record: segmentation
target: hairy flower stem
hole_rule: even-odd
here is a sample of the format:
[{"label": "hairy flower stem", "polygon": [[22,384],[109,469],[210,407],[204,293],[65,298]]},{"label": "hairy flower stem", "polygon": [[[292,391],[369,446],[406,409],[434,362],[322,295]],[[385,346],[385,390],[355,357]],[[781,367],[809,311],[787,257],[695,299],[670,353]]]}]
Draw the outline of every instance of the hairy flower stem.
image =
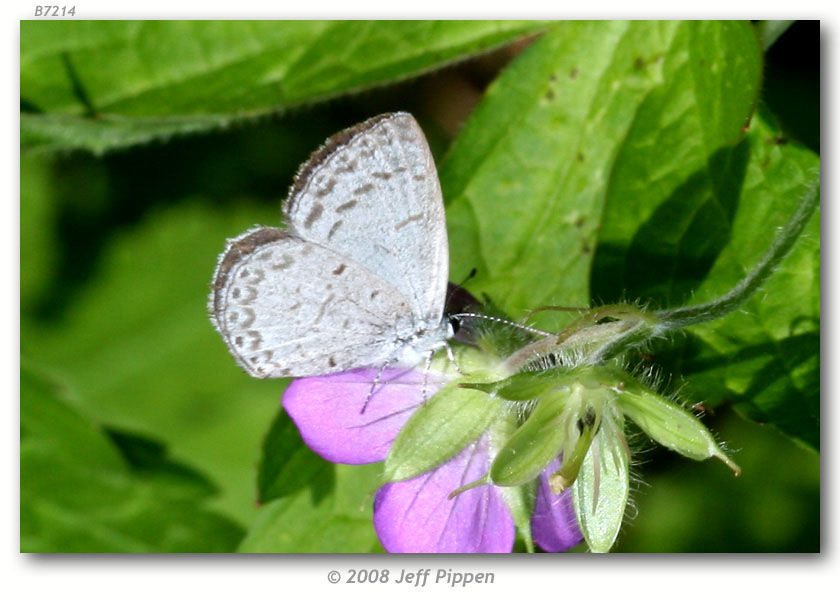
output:
[{"label": "hairy flower stem", "polygon": [[549,354],[562,354],[567,351],[575,351],[589,354],[614,339],[634,330],[638,323],[648,323],[653,326],[652,317],[639,307],[622,304],[617,304],[592,309],[557,334],[536,341],[524,347],[512,355],[503,363],[502,368],[512,373],[518,371],[539,357]]},{"label": "hairy flower stem", "polygon": [[770,247],[755,267],[727,293],[715,300],[706,303],[652,312],[628,304],[618,304],[591,309],[559,333],[538,340],[514,353],[501,366],[513,374],[543,357],[551,355],[557,357],[572,355],[578,364],[597,365],[632,347],[637,346],[654,337],[660,336],[668,331],[721,318],[739,307],[763,285],[792,248],[819,203],[819,173],[817,172],[809,184],[795,212],[787,224],[781,229]]},{"label": "hairy flower stem", "polygon": [[721,318],[736,309],[763,285],[774,270],[782,261],[793,246],[819,203],[819,174],[816,174],[810,183],[795,212],[791,219],[779,232],[769,249],[751,272],[726,294],[715,300],[701,304],[659,311],[655,313],[661,329],[658,333]]}]

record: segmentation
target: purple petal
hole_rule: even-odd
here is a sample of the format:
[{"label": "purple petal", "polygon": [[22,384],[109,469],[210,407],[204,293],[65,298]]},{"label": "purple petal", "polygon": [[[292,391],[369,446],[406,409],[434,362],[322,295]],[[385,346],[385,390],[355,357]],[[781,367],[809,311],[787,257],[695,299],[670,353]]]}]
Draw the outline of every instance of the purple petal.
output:
[{"label": "purple petal", "polygon": [[427,398],[442,386],[441,375],[434,373],[402,369],[385,369],[373,394],[369,396],[378,369],[361,369],[331,375],[296,379],[288,387],[283,396],[283,406],[297,426],[305,442],[310,448],[328,461],[349,464],[364,464],[384,460],[392,442],[401,428],[424,398],[424,379]]},{"label": "purple petal", "polygon": [[485,475],[489,468],[488,443],[485,435],[450,460],[436,469],[410,480],[387,484],[378,491],[374,503],[374,525],[382,545],[389,552],[474,553],[511,552],[515,533],[511,515],[496,487],[485,485],[465,491],[451,499],[447,497],[452,491]]},{"label": "purple petal", "polygon": [[532,535],[535,542],[544,550],[548,552],[561,552],[567,550],[583,541],[583,537],[578,525],[573,505],[572,488],[568,488],[559,495],[555,495],[551,490],[548,481],[548,477],[562,466],[559,458],[548,466],[540,475],[534,513],[531,520]]}]

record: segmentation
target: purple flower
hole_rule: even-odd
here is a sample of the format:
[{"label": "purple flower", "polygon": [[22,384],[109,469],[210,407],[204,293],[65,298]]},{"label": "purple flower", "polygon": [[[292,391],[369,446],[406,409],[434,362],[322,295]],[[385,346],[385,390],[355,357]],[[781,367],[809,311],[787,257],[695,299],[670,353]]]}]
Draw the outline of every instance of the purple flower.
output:
[{"label": "purple flower", "polygon": [[[476,553],[511,552],[515,537],[514,520],[499,488],[491,485],[476,487],[449,498],[452,491],[485,475],[492,461],[489,436],[485,433],[444,464],[413,479],[385,484],[377,493],[374,502],[374,525],[383,547],[390,552]],[[283,406],[298,427],[306,444],[328,461],[347,464],[363,464],[384,460],[392,443],[402,427],[423,402],[424,394],[429,397],[447,381],[439,374],[400,369],[388,369],[383,372],[373,395],[368,397],[377,369],[363,369],[331,375],[297,379],[290,384],[283,397]],[[534,539],[545,551],[559,552],[580,543],[582,536],[576,522],[569,489],[558,497],[550,493],[544,472],[540,479],[535,509],[531,522]]]}]

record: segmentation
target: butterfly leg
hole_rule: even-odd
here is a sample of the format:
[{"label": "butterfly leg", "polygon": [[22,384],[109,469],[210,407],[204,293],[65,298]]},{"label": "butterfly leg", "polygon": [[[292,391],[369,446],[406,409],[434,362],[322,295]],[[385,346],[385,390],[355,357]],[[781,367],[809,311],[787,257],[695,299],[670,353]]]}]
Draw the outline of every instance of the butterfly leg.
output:
[{"label": "butterfly leg", "polygon": [[372,382],[369,390],[364,404],[359,414],[364,414],[369,403],[375,391],[378,384],[380,383],[382,375],[385,369],[395,362],[394,360],[389,360],[380,366]]},{"label": "butterfly leg", "polygon": [[422,401],[424,405],[427,399],[427,386],[428,376],[430,372],[431,368],[431,362],[435,351],[430,349],[426,354],[424,373],[423,379],[422,390]]},{"label": "butterfly leg", "polygon": [[452,348],[448,342],[444,340],[443,344],[445,348],[447,356],[449,360],[452,364],[459,375],[464,375],[459,366],[455,358]]}]

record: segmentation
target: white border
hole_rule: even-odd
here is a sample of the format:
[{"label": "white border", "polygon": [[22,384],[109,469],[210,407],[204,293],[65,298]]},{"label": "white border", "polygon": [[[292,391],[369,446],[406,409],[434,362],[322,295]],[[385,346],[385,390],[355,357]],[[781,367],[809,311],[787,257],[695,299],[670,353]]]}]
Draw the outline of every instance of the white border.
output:
[{"label": "white border", "polygon": [[[3,257],[0,281],[6,282],[3,307],[4,381],[9,389],[5,424],[6,458],[3,463],[3,546],[4,588],[11,597],[108,599],[119,598],[293,598],[300,594],[331,593],[344,598],[394,597],[394,593],[444,592],[442,587],[415,589],[397,586],[329,584],[325,578],[330,569],[369,568],[407,569],[436,568],[496,572],[495,584],[452,590],[459,594],[519,597],[528,592],[566,598],[716,598],[792,598],[820,593],[837,578],[837,519],[831,508],[837,505],[836,446],[827,435],[822,438],[830,454],[824,476],[823,555],[819,556],[616,556],[600,557],[568,555],[436,558],[381,556],[350,557],[296,556],[157,556],[43,556],[18,554],[18,414],[14,391],[18,389],[19,337],[17,298],[12,297],[15,283],[19,283],[19,161],[19,18],[31,18],[32,3],[15,3],[12,20],[4,20],[4,76],[6,99],[4,179],[10,189],[1,205]],[[131,4],[85,0],[77,3],[77,18],[321,18],[325,17],[456,18],[487,18],[682,17],[671,2],[606,3],[602,2],[569,3],[522,0],[495,8],[488,3],[427,0],[417,5],[366,1],[354,1],[352,15],[346,2],[307,2],[298,4],[245,0],[222,4],[153,0]],[[768,7],[767,2],[706,1],[699,5],[704,12],[689,17],[738,18],[749,14],[765,18],[789,18],[791,10],[810,18],[831,17],[823,21],[822,42],[825,55],[824,99],[836,99],[836,20],[825,2],[801,1],[781,7]],[[837,247],[826,234],[826,324],[826,350],[833,346],[837,332],[831,313],[835,294]],[[826,351],[825,401],[826,433],[838,431],[836,397],[831,375],[838,372],[838,352]],[[827,165],[824,180],[837,171],[830,151],[836,136],[835,121],[826,114],[824,122]],[[836,231],[838,210],[824,200],[825,231]]]}]

